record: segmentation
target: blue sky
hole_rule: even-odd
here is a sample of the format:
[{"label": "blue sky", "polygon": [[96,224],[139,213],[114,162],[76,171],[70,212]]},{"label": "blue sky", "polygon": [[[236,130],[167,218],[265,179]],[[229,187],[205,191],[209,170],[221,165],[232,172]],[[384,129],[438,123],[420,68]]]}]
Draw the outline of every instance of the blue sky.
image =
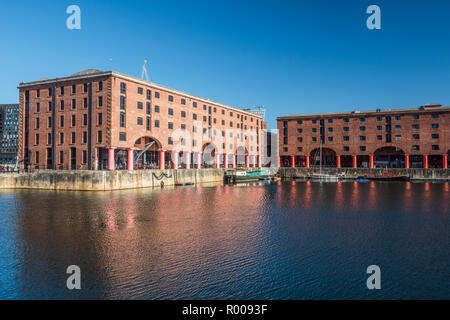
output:
[{"label": "blue sky", "polygon": [[[249,0],[169,1],[83,1],[10,1],[2,3],[0,14],[0,38],[2,45],[0,51],[0,103],[13,103],[18,101],[18,82],[69,75],[88,68],[111,70],[139,77],[144,59],[148,59],[150,81],[237,107],[266,106],[269,127],[275,127],[275,117],[288,114],[414,107],[427,103],[450,104],[450,1],[380,0],[364,1],[253,1]],[[80,5],[82,17],[82,30],[67,30],[66,25],[66,8],[72,4]],[[381,30],[368,30],[366,26],[366,7],[376,3],[381,9]]]}]

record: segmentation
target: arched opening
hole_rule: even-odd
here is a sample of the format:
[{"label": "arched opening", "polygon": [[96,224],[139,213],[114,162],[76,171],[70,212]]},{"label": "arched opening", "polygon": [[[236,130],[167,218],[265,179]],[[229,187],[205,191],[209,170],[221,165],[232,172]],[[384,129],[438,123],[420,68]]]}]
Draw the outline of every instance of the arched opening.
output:
[{"label": "arched opening", "polygon": [[239,146],[237,149],[236,153],[237,157],[237,166],[240,167],[245,167],[245,160],[247,153],[248,155],[248,150],[243,146]]},{"label": "arched opening", "polygon": [[206,168],[208,168],[213,167],[216,159],[216,155],[218,154],[218,150],[216,146],[212,143],[205,143],[202,148],[202,165]]},{"label": "arched opening", "polygon": [[139,138],[135,141],[134,148],[135,148],[134,153],[134,157],[135,167],[142,169],[146,169],[159,168],[160,162],[160,154],[159,150],[161,149],[161,143],[157,140],[153,138],[148,136],[143,137]]},{"label": "arched opening", "polygon": [[[313,166],[318,166],[321,164],[322,166],[326,166],[335,167],[336,165],[336,152],[333,150],[329,148],[322,148],[322,150],[320,153],[320,148],[315,148],[317,149],[313,149],[310,153],[311,159],[310,165]],[[322,156],[319,155],[321,154]]]},{"label": "arched opening", "polygon": [[429,155],[428,158],[428,162],[429,168],[443,168],[444,166],[443,162],[444,160],[442,155]]},{"label": "arched opening", "polygon": [[396,147],[388,146],[386,147],[382,147],[375,150],[374,155],[375,156],[374,163],[374,167],[387,168],[400,168],[405,167],[405,158],[403,150]]}]

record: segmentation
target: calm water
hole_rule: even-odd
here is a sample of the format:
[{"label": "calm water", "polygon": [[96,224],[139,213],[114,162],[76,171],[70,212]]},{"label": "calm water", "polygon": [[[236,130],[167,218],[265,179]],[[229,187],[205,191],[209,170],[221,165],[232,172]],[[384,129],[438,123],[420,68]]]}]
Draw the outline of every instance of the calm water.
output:
[{"label": "calm water", "polygon": [[[147,189],[99,193],[22,190],[0,192],[0,298],[15,299],[141,298],[149,299],[393,299],[450,298],[449,285],[449,232],[450,200],[448,183],[338,183],[285,182],[271,185],[188,187],[159,190]],[[82,274],[82,291],[66,290],[66,267],[73,264],[80,266]],[[366,287],[366,267],[373,264],[381,267],[381,290],[369,291]]]}]

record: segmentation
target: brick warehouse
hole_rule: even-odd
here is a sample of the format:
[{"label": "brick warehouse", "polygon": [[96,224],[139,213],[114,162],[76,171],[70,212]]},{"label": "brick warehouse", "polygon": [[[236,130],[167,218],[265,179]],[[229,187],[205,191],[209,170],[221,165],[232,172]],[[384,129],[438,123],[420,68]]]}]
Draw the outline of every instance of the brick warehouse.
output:
[{"label": "brick warehouse", "polygon": [[[425,168],[448,168],[450,148],[450,107],[444,107],[440,105],[424,105],[419,108],[413,109],[403,109],[367,111],[285,116],[277,118],[277,125],[279,132],[279,165],[283,167],[308,167],[321,164],[332,167],[365,167],[369,168],[380,167]],[[320,146],[322,142],[322,160],[320,156]]]},{"label": "brick warehouse", "polygon": [[218,103],[112,71],[105,72],[90,69],[65,78],[47,79],[19,84],[19,159],[23,170],[46,169],[103,169],[164,168],[237,167],[254,167],[262,165],[262,133],[266,128],[266,124],[258,114]]}]

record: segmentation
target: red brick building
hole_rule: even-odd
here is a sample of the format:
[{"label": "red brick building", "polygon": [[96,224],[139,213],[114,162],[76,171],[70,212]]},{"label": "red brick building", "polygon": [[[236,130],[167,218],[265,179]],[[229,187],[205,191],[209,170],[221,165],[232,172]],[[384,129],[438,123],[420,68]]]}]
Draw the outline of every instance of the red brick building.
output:
[{"label": "red brick building", "polygon": [[42,80],[19,84],[20,99],[19,122],[19,156],[21,167],[27,170],[38,169],[132,169],[137,167],[144,168],[196,168],[212,166],[216,167],[261,166],[261,133],[265,125],[260,116],[251,112],[228,106],[112,71],[88,70],[68,77]]},{"label": "red brick building", "polygon": [[[285,116],[277,118],[277,125],[279,132],[279,164],[283,167],[308,167],[319,164],[322,159],[322,165],[338,167],[366,167],[370,168],[379,167],[427,168],[431,167],[448,168],[450,145],[450,107],[444,107],[440,105],[424,105],[419,108],[413,109],[404,109],[318,114]],[[320,158],[320,147],[322,143],[322,158]]]}]

